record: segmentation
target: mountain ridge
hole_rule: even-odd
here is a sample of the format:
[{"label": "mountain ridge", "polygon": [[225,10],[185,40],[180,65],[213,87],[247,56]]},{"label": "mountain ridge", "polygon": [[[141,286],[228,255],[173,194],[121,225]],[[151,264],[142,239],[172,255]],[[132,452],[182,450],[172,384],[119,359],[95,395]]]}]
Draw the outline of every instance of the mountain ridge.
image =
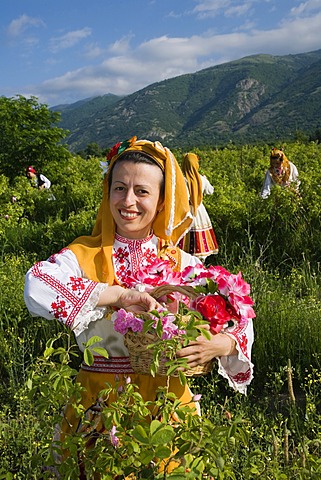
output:
[{"label": "mountain ridge", "polygon": [[151,84],[138,91],[123,97],[110,94],[79,101],[73,104],[53,107],[54,110],[62,112],[60,126],[71,131],[65,142],[73,152],[84,148],[90,143],[97,143],[101,148],[105,148],[121,140],[135,135],[152,140],[163,140],[169,147],[199,145],[221,145],[231,141],[237,143],[254,143],[259,141],[282,140],[293,138],[296,131],[311,133],[320,127],[321,87],[321,49],[312,52],[279,56],[264,54],[253,55],[198,71]]}]

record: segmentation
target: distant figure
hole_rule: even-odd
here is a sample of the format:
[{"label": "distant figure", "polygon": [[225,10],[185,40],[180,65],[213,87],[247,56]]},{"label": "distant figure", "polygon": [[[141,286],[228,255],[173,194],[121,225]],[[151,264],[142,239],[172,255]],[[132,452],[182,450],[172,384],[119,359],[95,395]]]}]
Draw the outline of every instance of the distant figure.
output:
[{"label": "distant figure", "polygon": [[298,171],[296,166],[291,162],[288,159],[282,150],[280,150],[273,148],[270,155],[270,168],[267,170],[261,192],[261,197],[264,199],[268,198],[271,192],[271,188],[275,185],[278,185],[282,187],[292,187],[299,194],[299,188],[300,182],[298,178]]},{"label": "distant figure", "polygon": [[179,243],[180,248],[189,253],[197,257],[204,262],[206,258],[210,255],[218,253],[218,245],[209,215],[203,203],[203,194],[212,195],[215,188],[211,185],[206,176],[199,173],[199,156],[193,153],[187,153],[184,157],[182,164],[182,170],[187,182],[190,198],[190,204],[192,213],[194,217],[191,229]]},{"label": "distant figure", "polygon": [[26,177],[31,180],[32,186],[38,189],[49,189],[51,185],[51,181],[46,177],[42,174],[37,173],[33,166],[28,166],[26,170]]}]

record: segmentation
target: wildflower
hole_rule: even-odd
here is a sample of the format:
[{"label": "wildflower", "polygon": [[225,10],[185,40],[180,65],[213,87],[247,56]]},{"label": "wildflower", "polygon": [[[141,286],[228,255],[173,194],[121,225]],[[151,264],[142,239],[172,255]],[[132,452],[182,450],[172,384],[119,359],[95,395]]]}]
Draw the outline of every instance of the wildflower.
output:
[{"label": "wildflower", "polygon": [[[164,340],[173,338],[178,335],[185,334],[185,330],[180,330],[176,324],[174,323],[176,318],[175,315],[170,314],[161,317],[162,327],[163,325],[163,330],[162,339]],[[156,328],[156,323],[155,326]]]},{"label": "wildflower", "polygon": [[143,320],[134,316],[134,314],[123,309],[119,310],[112,315],[111,319],[114,323],[114,327],[116,331],[124,335],[126,334],[129,329],[135,332],[141,332],[143,329],[143,324],[144,324]]},{"label": "wildflower", "polygon": [[119,443],[119,439],[116,435],[117,430],[116,427],[117,426],[113,426],[110,431],[110,437],[111,443],[114,447],[118,447]]},{"label": "wildflower", "polygon": [[192,399],[194,401],[192,402],[196,402],[200,401],[200,400],[202,396],[201,394],[195,394]]}]

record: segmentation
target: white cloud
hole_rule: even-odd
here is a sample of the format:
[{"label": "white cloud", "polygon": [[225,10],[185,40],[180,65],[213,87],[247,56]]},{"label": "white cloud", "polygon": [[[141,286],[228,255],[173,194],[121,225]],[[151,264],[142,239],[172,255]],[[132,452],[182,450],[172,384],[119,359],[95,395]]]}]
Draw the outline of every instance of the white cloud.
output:
[{"label": "white cloud", "polygon": [[31,17],[25,14],[24,14],[19,17],[19,18],[12,20],[7,29],[7,33],[10,37],[15,38],[20,36],[24,34],[29,28],[30,27],[44,27],[45,23],[39,18]]},{"label": "white cloud", "polygon": [[89,59],[92,59],[97,58],[103,55],[104,51],[97,43],[91,43],[87,45],[86,44],[85,49],[84,56]]},{"label": "white cloud", "polygon": [[134,38],[134,34],[130,34],[124,37],[110,45],[109,49],[110,53],[118,54],[123,54],[129,51],[130,47],[130,41]]},{"label": "white cloud", "polygon": [[243,3],[240,5],[231,6],[226,9],[224,13],[225,16],[227,17],[240,16],[244,15],[249,12],[252,7],[252,3],[246,2],[248,3]]},{"label": "white cloud", "polygon": [[285,19],[273,29],[259,31],[252,29],[245,31],[219,35],[211,33],[204,35],[194,35],[190,37],[177,37],[161,36],[142,43],[136,48],[131,47],[130,38],[124,38],[113,44],[104,52],[105,58],[98,66],[89,66],[69,72],[51,79],[34,88],[34,95],[45,98],[46,103],[55,104],[56,99],[72,102],[82,98],[109,93],[124,95],[134,92],[152,83],[183,74],[195,72],[207,67],[233,60],[249,55],[261,53],[280,55],[312,51],[320,48],[321,12],[308,18],[300,18]]},{"label": "white cloud", "polygon": [[218,15],[223,14],[224,16],[243,15],[252,7],[253,1],[240,2],[239,0],[198,0],[197,4],[193,10],[193,13],[197,15],[201,19],[218,16]]},{"label": "white cloud", "polygon": [[302,15],[311,13],[313,11],[320,9],[321,5],[321,0],[308,0],[308,1],[300,3],[298,7],[293,7],[291,10],[291,14],[294,16]]},{"label": "white cloud", "polygon": [[69,32],[59,37],[55,37],[50,40],[50,50],[55,53],[61,50],[70,48],[74,46],[84,39],[91,35],[92,31],[88,26],[82,29]]}]

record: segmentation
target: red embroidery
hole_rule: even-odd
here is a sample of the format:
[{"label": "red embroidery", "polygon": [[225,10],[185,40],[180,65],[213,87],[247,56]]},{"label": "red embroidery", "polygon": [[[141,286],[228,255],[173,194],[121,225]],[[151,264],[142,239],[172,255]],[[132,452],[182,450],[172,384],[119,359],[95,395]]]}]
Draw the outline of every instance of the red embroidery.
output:
[{"label": "red embroidery", "polygon": [[158,257],[157,256],[154,251],[149,248],[147,248],[144,252],[144,256],[146,260],[146,263],[152,263],[153,260],[156,260],[154,259]]},{"label": "red embroidery", "polygon": [[138,271],[141,267],[148,264],[157,257],[157,243],[153,244],[152,239],[154,235],[150,235],[147,239],[128,239],[116,234],[115,237],[115,244],[113,256],[116,278],[122,285],[127,286],[127,278]]},{"label": "red embroidery", "polygon": [[240,372],[234,376],[231,377],[235,383],[245,383],[250,379],[251,375],[251,370],[249,369],[245,372]]},{"label": "red embroidery", "polygon": [[38,262],[33,266],[31,271],[33,275],[46,284],[54,291],[57,293],[56,301],[51,304],[52,309],[48,312],[57,318],[70,328],[73,326],[75,319],[89,299],[97,284],[97,282],[82,279],[84,287],[84,289],[72,288],[75,284],[71,279],[77,277],[69,277],[70,281],[65,284],[50,275],[43,272],[43,262]]},{"label": "red embroidery", "polygon": [[66,302],[63,300],[59,300],[59,296],[57,296],[57,302],[53,302],[51,305],[52,309],[53,310],[49,312],[54,315],[54,317],[60,320],[67,318],[68,314],[66,308]]},{"label": "red embroidery", "polygon": [[244,354],[244,355],[248,357],[247,347],[248,345],[248,339],[246,335],[247,334],[242,334],[239,338],[239,345],[241,350]]},{"label": "red embroidery", "polygon": [[122,249],[121,247],[117,249],[113,255],[113,256],[118,262],[119,263],[125,263],[126,260],[128,264],[129,251],[128,253],[123,247]]},{"label": "red embroidery", "polygon": [[64,252],[65,251],[69,249],[66,248],[64,248],[57,253],[51,255],[48,260],[51,263],[56,263],[56,260],[57,256]]},{"label": "red embroidery", "polygon": [[80,277],[70,277],[72,290],[74,291],[78,291],[83,290],[86,288],[83,279]]},{"label": "red embroidery", "polygon": [[249,321],[242,319],[239,323],[235,323],[233,327],[229,329],[229,333],[235,337],[235,339],[240,347],[240,349],[244,356],[248,359],[249,359],[248,345],[248,340],[246,332],[246,328]]}]

